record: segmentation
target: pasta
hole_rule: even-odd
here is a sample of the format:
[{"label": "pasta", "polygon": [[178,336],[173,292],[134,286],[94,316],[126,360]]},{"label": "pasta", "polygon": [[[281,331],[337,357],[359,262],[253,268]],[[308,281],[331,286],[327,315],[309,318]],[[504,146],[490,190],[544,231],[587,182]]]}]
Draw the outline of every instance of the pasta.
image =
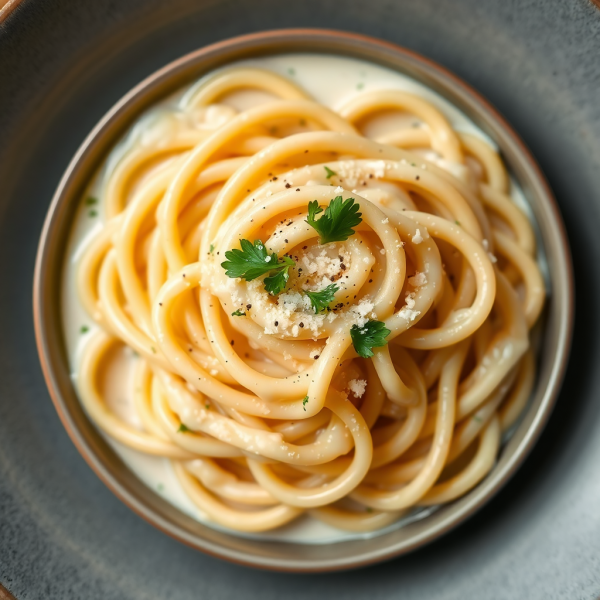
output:
[{"label": "pasta", "polygon": [[[416,508],[454,501],[478,484],[494,466],[503,434],[518,420],[535,382],[535,362],[528,336],[544,305],[545,289],[535,257],[535,239],[528,219],[509,197],[509,177],[496,151],[477,136],[456,131],[439,109],[419,96],[395,90],[362,92],[335,112],[313,100],[290,80],[267,70],[246,67],[220,71],[191,87],[181,99],[178,115],[106,169],[100,204],[105,219],[77,262],[78,297],[99,328],[87,340],[77,373],[78,392],[89,415],[103,432],[138,452],[168,458],[186,494],[214,523],[242,532],[270,531],[306,514],[340,529],[359,532],[383,528]],[[129,423],[107,407],[102,390],[103,366],[115,349],[125,347],[135,352],[135,377],[129,390],[139,423]],[[261,92],[263,101],[237,111],[223,99],[248,88]],[[383,116],[389,119],[384,129],[370,126]]]}]

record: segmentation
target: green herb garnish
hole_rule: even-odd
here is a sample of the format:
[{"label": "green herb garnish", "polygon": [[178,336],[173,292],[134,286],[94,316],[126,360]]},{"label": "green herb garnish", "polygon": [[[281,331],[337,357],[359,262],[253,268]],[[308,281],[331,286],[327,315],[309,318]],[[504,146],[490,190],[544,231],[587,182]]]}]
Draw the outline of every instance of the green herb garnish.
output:
[{"label": "green herb garnish", "polygon": [[337,173],[326,166],[324,166],[324,168],[326,172],[326,179],[330,179],[332,176],[336,176],[337,174]]},{"label": "green herb garnish", "polygon": [[88,216],[91,217],[96,217],[98,214],[96,210],[91,210],[88,212]]},{"label": "green herb garnish", "polygon": [[190,430],[185,424],[181,423],[177,431],[178,432],[185,433],[190,431]]},{"label": "green herb garnish", "polygon": [[246,314],[246,313],[240,310],[237,310],[233,312],[232,311],[231,316],[245,316]]},{"label": "green herb garnish", "polygon": [[306,411],[306,409],[305,407],[309,400],[308,394],[307,396],[305,396],[302,402],[304,411]]},{"label": "green herb garnish", "polygon": [[284,289],[289,277],[289,268],[295,265],[294,261],[286,256],[279,258],[275,252],[269,254],[263,243],[259,239],[253,243],[248,240],[240,239],[241,250],[235,249],[225,252],[225,256],[228,260],[220,264],[226,271],[226,275],[232,278],[241,277],[247,281],[251,281],[262,275],[272,274],[264,280],[265,287],[269,293],[276,295]]},{"label": "green herb garnish", "polygon": [[87,333],[89,331],[89,327],[85,325],[82,325],[80,329],[80,333],[83,334]]},{"label": "green herb garnish", "polygon": [[98,202],[97,198],[90,196],[88,197],[87,197],[85,201],[86,205],[91,206],[97,204]]},{"label": "green herb garnish", "polygon": [[366,512],[369,513],[373,513],[373,509],[370,507],[366,507]]},{"label": "green herb garnish", "polygon": [[215,246],[212,244],[210,244],[209,251],[210,254],[214,254],[213,253],[215,249]]},{"label": "green herb garnish", "polygon": [[[308,206],[308,217],[305,221],[318,232],[320,238],[319,242],[322,244],[347,240],[347,239],[356,232],[352,228],[360,224],[362,220],[362,214],[358,211],[360,208],[359,204],[355,202],[354,198],[349,198],[344,201],[341,195],[333,199],[325,210],[319,207],[318,201],[311,201]],[[324,213],[317,221],[314,217],[322,212]]]},{"label": "green herb garnish", "polygon": [[305,291],[306,294],[309,298],[312,306],[316,314],[328,308],[330,303],[334,300],[334,295],[340,288],[335,284],[331,284],[322,290],[315,292]]},{"label": "green herb garnish", "polygon": [[286,285],[289,278],[289,266],[286,266],[285,268],[279,271],[275,274],[271,276],[265,278],[264,283],[266,291],[273,295],[277,295],[283,291]]},{"label": "green herb garnish", "polygon": [[364,358],[368,358],[373,356],[372,348],[385,346],[387,342],[385,338],[392,332],[385,327],[385,323],[378,321],[369,321],[363,326],[353,325],[350,331],[353,345],[358,355]]}]

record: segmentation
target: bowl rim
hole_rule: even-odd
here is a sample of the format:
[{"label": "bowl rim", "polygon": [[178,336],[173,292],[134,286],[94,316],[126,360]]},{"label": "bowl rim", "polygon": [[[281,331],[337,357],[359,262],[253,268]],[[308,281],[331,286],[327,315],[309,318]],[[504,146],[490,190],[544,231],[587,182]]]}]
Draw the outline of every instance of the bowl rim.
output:
[{"label": "bowl rim", "polygon": [[[499,112],[475,90],[445,68],[413,51],[373,37],[335,30],[302,28],[272,30],[239,36],[209,45],[178,58],[148,76],[126,94],[107,112],[83,141],[62,177],[50,205],[43,227],[35,264],[33,299],[35,337],[43,374],[55,408],[66,431],[79,452],[95,473],[115,495],[138,515],[168,535],[198,550],[235,563],[269,570],[295,572],[320,572],[362,567],[407,553],[436,539],[461,524],[483,506],[505,485],[525,459],[545,427],[558,395],[568,360],[574,320],[574,282],[569,245],[558,207],[541,171],[530,152]],[[66,241],[58,239],[59,228],[72,221],[75,190],[82,188],[82,171],[88,172],[136,116],[158,98],[179,88],[187,80],[241,58],[295,52],[323,53],[363,59],[412,76],[432,87],[471,118],[476,114],[481,128],[491,127],[494,138],[503,152],[521,159],[511,167],[518,168],[536,202],[538,225],[545,224],[546,252],[550,256],[552,297],[548,320],[552,343],[545,348],[544,388],[540,389],[540,373],[534,390],[535,402],[527,410],[527,416],[508,443],[512,448],[509,456],[502,456],[485,479],[467,494],[429,517],[402,528],[408,534],[385,544],[392,531],[369,539],[333,544],[292,544],[258,541],[221,533],[182,514],[139,481],[124,465],[84,414],[80,405],[78,412],[72,401],[76,394],[70,379],[62,335],[62,319],[57,319],[61,285],[56,285],[56,273],[61,274]],[[346,557],[323,549],[343,546],[350,549]],[[286,557],[285,547],[296,549],[298,557]],[[367,550],[350,551],[359,544],[369,546]],[[114,463],[107,467],[107,455]]]}]

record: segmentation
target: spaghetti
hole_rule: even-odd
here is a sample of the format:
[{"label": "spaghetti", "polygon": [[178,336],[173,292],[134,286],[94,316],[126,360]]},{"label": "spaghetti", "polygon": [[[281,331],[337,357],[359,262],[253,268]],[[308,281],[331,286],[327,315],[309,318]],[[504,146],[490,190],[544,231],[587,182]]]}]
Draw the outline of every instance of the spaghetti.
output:
[{"label": "spaghetti", "polygon": [[[528,334],[543,308],[545,289],[535,258],[535,240],[529,220],[510,199],[508,174],[494,149],[478,137],[455,131],[442,113],[425,99],[400,91],[362,92],[336,112],[314,101],[289,80],[266,70],[238,67],[205,78],[183,95],[178,114],[158,135],[144,139],[107,170],[100,203],[106,219],[79,259],[77,281],[80,300],[99,328],[88,340],[76,376],[81,400],[92,419],[107,435],[139,452],[169,458],[186,493],[212,521],[237,531],[256,532],[277,528],[306,513],[339,529],[369,531],[391,524],[413,508],[451,502],[477,485],[494,466],[503,433],[515,422],[528,400],[536,374]],[[125,346],[136,352],[135,380],[130,391],[139,423],[136,427],[109,410],[102,393],[103,365],[113,350]],[[223,99],[252,87],[267,99],[238,112]],[[385,131],[372,136],[370,124],[385,114],[390,118]]]}]

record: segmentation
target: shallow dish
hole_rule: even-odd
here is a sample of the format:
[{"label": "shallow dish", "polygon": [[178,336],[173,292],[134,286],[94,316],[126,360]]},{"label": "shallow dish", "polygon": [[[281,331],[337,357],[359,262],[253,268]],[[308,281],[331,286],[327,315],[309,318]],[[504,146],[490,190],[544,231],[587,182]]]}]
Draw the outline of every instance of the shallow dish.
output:
[{"label": "shallow dish", "polygon": [[[569,253],[559,216],[550,193],[532,158],[502,118],[479,96],[451,75],[421,57],[395,46],[360,36],[324,31],[288,30],[241,37],[200,50],[172,63],[136,87],[111,110],[88,137],[71,163],[53,200],[39,248],[35,279],[34,304],[38,347],[48,385],[62,421],[83,456],[112,491],[139,514],[163,531],[192,546],[223,558],[259,567],[295,571],[324,571],[368,564],[406,552],[434,539],[454,527],[483,505],[505,483],[525,457],[542,430],[557,394],[567,357],[572,321],[572,283]],[[230,536],[207,527],[178,511],[134,477],[89,421],[80,405],[70,380],[60,318],[58,282],[62,267],[67,236],[74,212],[75,202],[98,164],[120,134],[142,110],[182,85],[217,67],[242,58],[291,52],[317,52],[361,58],[406,74],[436,91],[461,110],[498,145],[509,170],[524,192],[539,228],[539,239],[548,261],[550,302],[546,311],[537,385],[529,406],[489,476],[468,494],[424,519],[370,539],[323,545],[295,545],[277,542],[262,542]]]}]

